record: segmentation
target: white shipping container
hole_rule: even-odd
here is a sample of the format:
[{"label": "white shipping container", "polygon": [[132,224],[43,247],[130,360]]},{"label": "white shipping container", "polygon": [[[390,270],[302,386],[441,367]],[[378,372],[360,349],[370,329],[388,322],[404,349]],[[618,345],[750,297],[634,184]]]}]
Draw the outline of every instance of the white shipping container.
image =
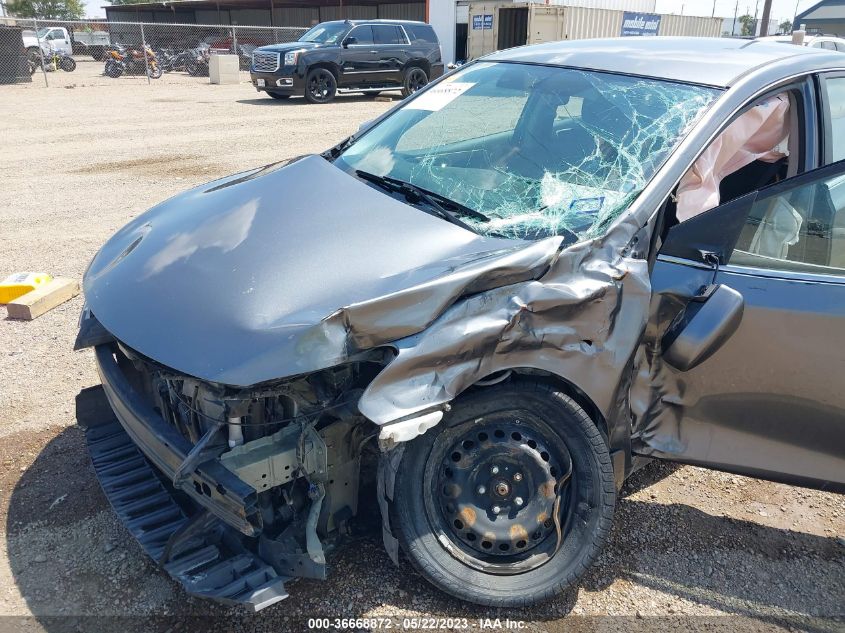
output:
[{"label": "white shipping container", "polygon": [[645,13],[656,13],[656,0],[550,0],[547,4],[556,5],[563,5],[575,7],[579,7]]},{"label": "white shipping container", "polygon": [[575,40],[580,39],[615,37],[619,36],[621,32],[623,19],[623,12],[615,10],[593,9],[579,7],[567,8],[564,16],[563,39]]},{"label": "white shipping container", "polygon": [[722,18],[718,17],[707,17],[672,15],[662,15],[658,33],[660,36],[684,36],[707,37],[717,37],[721,36],[722,26]]},{"label": "white shipping container", "polygon": [[[527,44],[534,44],[553,41],[613,37],[621,37],[624,12],[619,10],[501,1],[474,2],[469,5],[467,55],[470,60],[500,49]],[[721,35],[722,18],[672,15],[662,14],[657,36],[680,36],[717,37]]]}]

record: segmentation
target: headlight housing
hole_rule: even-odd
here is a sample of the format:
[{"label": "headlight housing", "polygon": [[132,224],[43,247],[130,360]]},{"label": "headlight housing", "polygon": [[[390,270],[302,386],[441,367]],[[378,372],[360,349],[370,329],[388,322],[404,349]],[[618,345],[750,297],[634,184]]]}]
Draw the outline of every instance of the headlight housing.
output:
[{"label": "headlight housing", "polygon": [[300,51],[293,51],[285,53],[284,58],[284,66],[292,66],[296,65],[297,61]]}]

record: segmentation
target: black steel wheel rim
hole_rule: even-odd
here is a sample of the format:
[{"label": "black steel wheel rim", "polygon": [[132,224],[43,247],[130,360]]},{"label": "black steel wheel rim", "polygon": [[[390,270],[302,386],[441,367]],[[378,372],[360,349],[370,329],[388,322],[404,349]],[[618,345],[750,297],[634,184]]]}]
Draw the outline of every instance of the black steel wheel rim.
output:
[{"label": "black steel wheel rim", "polygon": [[411,92],[415,92],[421,89],[428,83],[426,74],[420,69],[415,69],[411,71],[408,80],[408,87]]},{"label": "black steel wheel rim", "polygon": [[554,514],[555,501],[559,494],[558,520],[564,539],[575,483],[565,475],[571,472],[571,457],[563,441],[538,420],[523,411],[500,415],[481,424],[469,422],[445,431],[435,442],[427,464],[424,489],[430,491],[426,503],[429,519],[447,550],[467,565],[490,573],[507,574],[523,573],[544,564],[554,556],[559,546]]},{"label": "black steel wheel rim", "polygon": [[333,82],[333,77],[328,71],[324,70],[316,72],[312,76],[309,85],[309,90],[313,98],[320,101],[328,99],[331,95],[331,86]]}]

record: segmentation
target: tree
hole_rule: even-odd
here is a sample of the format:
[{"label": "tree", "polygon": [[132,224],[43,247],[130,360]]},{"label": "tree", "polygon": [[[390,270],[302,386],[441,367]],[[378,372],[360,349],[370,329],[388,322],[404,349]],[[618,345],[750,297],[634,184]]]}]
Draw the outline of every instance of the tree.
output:
[{"label": "tree", "polygon": [[792,32],[793,26],[792,22],[789,20],[785,20],[778,25],[778,29],[780,33],[786,34],[790,34]]},{"label": "tree", "polygon": [[18,17],[29,18],[72,20],[81,18],[85,12],[83,0],[9,0],[6,4],[7,11],[12,15]]},{"label": "tree", "polygon": [[754,34],[755,27],[755,23],[754,18],[750,15],[746,14],[739,17],[738,20],[741,25],[741,30],[740,35],[745,36],[750,36]]}]

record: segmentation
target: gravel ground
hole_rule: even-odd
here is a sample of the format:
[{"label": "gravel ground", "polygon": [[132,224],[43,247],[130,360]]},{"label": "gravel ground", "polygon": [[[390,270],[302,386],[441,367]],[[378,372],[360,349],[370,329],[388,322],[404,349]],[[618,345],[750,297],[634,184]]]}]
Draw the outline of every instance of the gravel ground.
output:
[{"label": "gravel ground", "polygon": [[[456,602],[434,590],[405,566],[393,568],[375,535],[344,551],[326,582],[302,581],[288,585],[291,598],[254,616],[189,597],[147,558],[109,510],[88,462],[81,433],[74,425],[74,397],[81,389],[98,383],[90,351],[71,352],[81,301],[80,297],[31,322],[10,321],[0,309],[0,616],[0,629],[33,631],[306,630],[308,616],[339,617],[468,617],[477,629],[481,617],[522,620],[527,630],[845,630],[845,505],[843,497],[693,468],[655,464],[634,476],[623,492],[610,545],[580,586],[552,602],[525,611],[489,612]],[[323,150],[391,106],[365,97],[343,97],[324,107],[261,98],[249,85],[209,86],[200,81],[145,83],[119,80],[106,86],[78,84],[74,90],[4,85],[0,111],[0,218],[1,276],[23,269],[79,278],[98,247],[115,230],[153,204],[191,186],[233,172],[304,153]]]}]

